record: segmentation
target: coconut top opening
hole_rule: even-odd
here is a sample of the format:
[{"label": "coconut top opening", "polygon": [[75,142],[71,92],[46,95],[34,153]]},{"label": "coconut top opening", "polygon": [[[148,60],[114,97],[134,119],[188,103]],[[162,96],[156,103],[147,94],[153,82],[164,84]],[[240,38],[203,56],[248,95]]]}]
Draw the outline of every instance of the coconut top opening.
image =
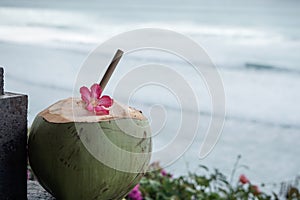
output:
[{"label": "coconut top opening", "polygon": [[109,115],[97,115],[85,109],[85,103],[81,99],[77,98],[69,98],[57,102],[38,114],[42,117],[49,122],[56,123],[82,122],[96,122],[112,120],[118,119],[127,118],[142,120],[146,119],[142,113],[142,112],[126,105],[124,105],[114,100],[113,105],[109,109]]}]

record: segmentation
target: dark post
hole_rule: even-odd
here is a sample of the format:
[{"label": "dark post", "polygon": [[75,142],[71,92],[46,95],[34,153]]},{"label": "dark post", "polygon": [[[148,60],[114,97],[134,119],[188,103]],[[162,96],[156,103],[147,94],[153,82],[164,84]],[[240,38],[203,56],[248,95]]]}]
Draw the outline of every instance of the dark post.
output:
[{"label": "dark post", "polygon": [[4,71],[2,67],[0,67],[0,95],[4,95],[4,77],[3,79],[4,75]]},{"label": "dark post", "polygon": [[27,199],[27,152],[26,148],[27,138],[27,97],[26,95],[4,92],[3,68],[0,66],[0,198],[4,200],[10,200]]}]

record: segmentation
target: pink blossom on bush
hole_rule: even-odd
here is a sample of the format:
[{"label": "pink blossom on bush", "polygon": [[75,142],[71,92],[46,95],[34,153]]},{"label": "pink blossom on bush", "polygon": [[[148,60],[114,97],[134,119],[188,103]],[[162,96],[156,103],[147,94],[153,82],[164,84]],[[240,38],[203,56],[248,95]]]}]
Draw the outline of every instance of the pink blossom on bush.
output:
[{"label": "pink blossom on bush", "polygon": [[30,180],[31,178],[31,174],[30,170],[27,170],[27,180]]},{"label": "pink blossom on bush", "polygon": [[258,186],[257,185],[253,185],[252,184],[251,189],[254,195],[256,195],[260,194],[260,191]]},{"label": "pink blossom on bush", "polygon": [[239,178],[239,180],[242,184],[246,184],[250,182],[248,178],[243,174],[241,174]]},{"label": "pink blossom on bush", "polygon": [[162,169],[161,171],[161,175],[164,176],[168,176],[168,172],[167,174],[166,170]]},{"label": "pink blossom on bush", "polygon": [[171,178],[174,176],[166,171],[167,170],[162,169],[161,169],[160,173],[162,176]]},{"label": "pink blossom on bush", "polygon": [[142,194],[140,190],[139,189],[140,184],[139,186],[139,184],[135,186],[128,195],[128,197],[132,200],[143,200]]}]

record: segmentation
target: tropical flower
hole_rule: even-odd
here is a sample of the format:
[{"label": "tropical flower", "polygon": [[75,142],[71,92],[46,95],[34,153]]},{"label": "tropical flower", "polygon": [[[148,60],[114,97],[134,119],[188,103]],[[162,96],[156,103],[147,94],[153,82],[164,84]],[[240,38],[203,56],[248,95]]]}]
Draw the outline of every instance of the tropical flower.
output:
[{"label": "tropical flower", "polygon": [[113,102],[113,99],[112,99],[108,96],[107,95],[101,96],[102,92],[102,89],[99,84],[94,84],[90,87],[90,91],[87,87],[84,86],[80,88],[81,97],[83,101],[84,101],[86,105],[86,109],[91,112],[93,112],[97,115],[107,115],[109,114],[109,110],[108,108],[112,106]]},{"label": "tropical flower", "polygon": [[239,178],[239,182],[243,183],[241,184],[246,184],[250,182],[248,178],[243,174],[241,174]]},{"label": "tropical flower", "polygon": [[132,200],[143,200],[142,194],[140,190],[139,191],[139,186],[141,185],[137,184],[131,191],[128,195],[128,197]]},{"label": "tropical flower", "polygon": [[168,176],[168,172],[167,174],[166,170],[162,169],[160,172],[162,176]]},{"label": "tropical flower", "polygon": [[31,174],[30,170],[27,169],[27,180],[31,180]]},{"label": "tropical flower", "polygon": [[260,193],[259,187],[257,185],[253,185],[252,184],[251,189],[254,195],[259,195]]}]

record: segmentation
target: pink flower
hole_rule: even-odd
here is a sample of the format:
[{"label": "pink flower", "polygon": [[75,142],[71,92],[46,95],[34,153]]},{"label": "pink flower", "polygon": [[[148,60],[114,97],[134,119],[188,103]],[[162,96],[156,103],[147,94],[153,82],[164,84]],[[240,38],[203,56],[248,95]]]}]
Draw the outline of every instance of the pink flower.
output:
[{"label": "pink flower", "polygon": [[243,183],[241,184],[246,184],[250,182],[248,178],[243,174],[241,174],[239,178],[239,182]]},{"label": "pink flower", "polygon": [[167,174],[166,170],[162,169],[160,172],[162,176],[168,176],[168,172]]},{"label": "pink flower", "polygon": [[31,178],[31,174],[30,170],[27,170],[27,180],[30,180]]},{"label": "pink flower", "polygon": [[260,191],[257,185],[253,185],[252,184],[251,189],[254,195],[259,195],[260,193]]},{"label": "pink flower", "polygon": [[83,101],[84,101],[86,105],[86,109],[91,112],[93,112],[97,115],[107,115],[109,114],[109,110],[107,108],[111,107],[113,103],[113,99],[112,99],[108,96],[105,95],[101,97],[102,91],[101,87],[97,84],[93,84],[90,89],[90,90],[86,87],[84,86],[80,88],[81,97]]},{"label": "pink flower", "polygon": [[166,171],[167,170],[162,169],[161,168],[160,174],[164,177],[172,178],[174,176]]},{"label": "pink flower", "polygon": [[143,200],[142,194],[140,190],[139,191],[139,186],[141,185],[137,184],[131,191],[128,195],[128,197],[132,200]]}]

